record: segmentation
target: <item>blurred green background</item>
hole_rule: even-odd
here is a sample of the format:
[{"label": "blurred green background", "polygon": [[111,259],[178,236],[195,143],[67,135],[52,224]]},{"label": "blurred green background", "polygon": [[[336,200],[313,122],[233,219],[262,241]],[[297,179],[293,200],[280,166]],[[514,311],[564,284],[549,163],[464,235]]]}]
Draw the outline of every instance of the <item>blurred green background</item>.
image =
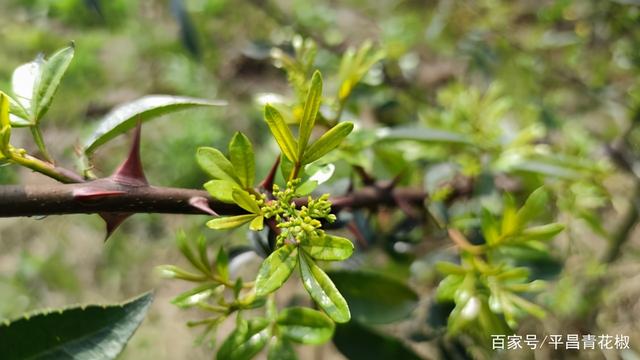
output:
[{"label": "blurred green background", "polygon": [[[224,148],[233,131],[244,131],[258,148],[258,174],[265,173],[277,151],[261,118],[260,95],[276,93],[292,96],[285,73],[274,65],[269,54],[273,46],[288,49],[295,34],[314,38],[320,45],[316,64],[329,79],[337,73],[338,53],[371,38],[387,55],[383,66],[375,66],[351,98],[348,116],[367,118],[379,127],[421,122],[456,127],[458,117],[470,119],[471,131],[483,139],[500,135],[480,120],[473,129],[474,109],[483,107],[476,95],[458,96],[492,84],[509,97],[510,107],[525,125],[539,124],[561,135],[551,140],[556,147],[588,162],[600,161],[608,145],[625,136],[632,159],[640,149],[640,131],[633,126],[640,107],[640,3],[634,0],[536,1],[381,0],[377,1],[141,0],[0,0],[0,89],[10,89],[13,69],[43,53],[49,55],[74,40],[77,52],[42,128],[51,152],[66,167],[74,168],[74,148],[95,128],[97,121],[115,105],[149,94],[176,94],[229,101],[229,107],[191,110],[172,114],[144,126],[142,155],[149,181],[155,185],[199,188],[206,178],[194,161],[195,148],[204,145]],[[196,235],[203,227],[206,217],[139,214],[126,221],[105,245],[101,219],[93,215],[0,220],[0,320],[15,317],[27,311],[73,303],[119,301],[154,287],[158,294],[150,314],[125,351],[123,359],[198,359],[210,356],[205,348],[192,345],[197,335],[183,324],[197,314],[180,311],[167,302],[187,285],[158,279],[153,267],[166,263],[185,264],[174,245],[174,232],[180,227]],[[580,216],[558,215],[570,223],[569,233],[559,245],[567,265],[555,290],[547,295],[561,328],[596,306],[602,306],[597,319],[603,330],[638,337],[640,237],[633,231],[624,259],[607,269],[595,260],[607,245],[597,234],[597,228],[615,231],[634,182],[624,173],[610,173],[603,189],[582,183],[555,190],[566,195],[562,206],[596,211],[593,225]],[[95,173],[107,176],[123,158],[130,140],[122,136],[100,149],[94,157]],[[618,273],[615,291],[598,304],[590,303],[582,281],[605,271]],[[50,180],[14,166],[0,168],[0,184],[47,184]],[[220,234],[205,230],[208,240],[245,243],[244,233]],[[14,144],[35,152],[28,133],[15,131]],[[468,113],[446,113],[447,108],[468,109]],[[466,172],[475,174],[477,165],[471,159]]]}]

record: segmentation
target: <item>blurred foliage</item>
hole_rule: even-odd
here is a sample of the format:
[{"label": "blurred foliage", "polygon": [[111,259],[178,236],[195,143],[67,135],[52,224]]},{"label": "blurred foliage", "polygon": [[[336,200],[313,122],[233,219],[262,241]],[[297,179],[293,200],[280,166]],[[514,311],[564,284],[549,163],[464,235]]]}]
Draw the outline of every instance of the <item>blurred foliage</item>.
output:
[{"label": "blurred foliage", "polygon": [[[419,186],[429,194],[428,215],[416,215],[409,209],[340,213],[334,226],[348,225],[357,248],[353,257],[328,273],[352,308],[364,296],[341,284],[339,273],[385,272],[398,295],[394,329],[382,327],[364,310],[351,309],[357,321],[336,327],[334,344],[349,359],[364,355],[358,344],[377,344],[367,351],[425,357],[493,357],[484,339],[492,333],[623,333],[631,336],[632,350],[639,345],[637,268],[638,246],[637,224],[640,165],[640,85],[640,5],[634,1],[422,1],[398,0],[340,2],[189,0],[175,1],[5,0],[0,7],[0,89],[9,91],[14,69],[44,53],[47,59],[74,40],[76,46],[73,60],[40,127],[50,155],[65,166],[86,171],[87,162],[76,160],[76,149],[113,107],[153,93],[228,100],[226,108],[189,110],[145,124],[142,155],[152,184],[199,188],[207,179],[194,159],[197,147],[225,148],[234,131],[243,131],[255,147],[255,174],[266,174],[279,150],[261,116],[267,102],[290,124],[300,123],[312,72],[319,68],[325,76],[324,96],[317,121],[319,129],[347,119],[355,129],[338,149],[321,159],[335,166],[332,179],[317,186],[317,193],[342,194],[350,181],[358,188],[370,178],[395,181],[400,186]],[[92,239],[91,248],[100,246],[99,221],[81,217],[86,226],[49,218],[40,222],[20,221],[21,232],[10,219],[0,223],[0,264],[0,318],[10,318],[39,307],[146,291],[153,265],[180,261],[171,250],[174,229],[184,227],[189,234],[200,233],[204,218],[170,220],[157,216],[134,216],[88,264],[76,238]],[[270,239],[260,232],[247,237],[241,230],[221,235],[206,231],[206,246],[223,244],[229,254],[230,270],[244,267],[247,249],[254,245],[268,252]],[[107,176],[125,154],[124,138],[116,138],[92,155],[90,170],[98,176]],[[542,186],[547,195],[531,229],[516,220]],[[10,165],[0,167],[1,184],[38,182],[30,173]],[[12,144],[40,157],[44,155],[25,128],[11,130]],[[233,342],[264,330],[263,325],[239,319]],[[150,320],[169,339],[181,319]],[[123,357],[139,358],[150,349],[134,340]],[[540,240],[560,228],[539,228],[557,222],[566,228],[557,238]],[[289,354],[289,340],[269,345]],[[475,310],[482,317],[460,319]],[[256,274],[233,274],[248,281]],[[300,298],[292,289],[291,304]],[[172,287],[165,299],[180,291]],[[339,356],[330,348],[325,357]]]}]

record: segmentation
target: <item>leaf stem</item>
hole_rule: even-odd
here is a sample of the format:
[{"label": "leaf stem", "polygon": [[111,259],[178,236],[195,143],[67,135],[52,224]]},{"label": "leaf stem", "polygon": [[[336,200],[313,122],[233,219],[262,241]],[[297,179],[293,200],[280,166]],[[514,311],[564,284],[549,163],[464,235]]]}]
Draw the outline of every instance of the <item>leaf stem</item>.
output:
[{"label": "leaf stem", "polygon": [[31,132],[33,136],[33,138],[38,148],[42,154],[45,159],[49,162],[53,164],[54,163],[53,159],[47,149],[44,140],[43,136],[39,127],[39,126],[35,125],[30,127]]}]

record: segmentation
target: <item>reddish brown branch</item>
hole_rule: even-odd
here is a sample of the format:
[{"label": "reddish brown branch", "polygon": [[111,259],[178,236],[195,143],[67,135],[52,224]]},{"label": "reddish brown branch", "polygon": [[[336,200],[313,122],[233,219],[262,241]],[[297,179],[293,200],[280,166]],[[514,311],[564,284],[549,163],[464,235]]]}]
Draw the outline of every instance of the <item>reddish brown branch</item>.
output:
[{"label": "reddish brown branch", "polygon": [[[8,217],[92,213],[106,214],[111,213],[162,213],[185,214],[204,214],[204,212],[190,203],[193,198],[202,197],[207,199],[210,208],[218,214],[223,215],[240,214],[246,212],[234,204],[226,204],[213,200],[206,191],[189,189],[147,186],[134,186],[119,184],[107,178],[84,183],[38,186],[0,186],[0,217]],[[423,202],[426,196],[420,189],[402,188],[390,190],[375,186],[368,186],[347,195],[331,198],[334,205],[334,211],[357,208],[374,208],[378,206],[395,206],[398,198],[409,203],[418,204]],[[297,199],[299,205],[306,203],[306,199]]]}]

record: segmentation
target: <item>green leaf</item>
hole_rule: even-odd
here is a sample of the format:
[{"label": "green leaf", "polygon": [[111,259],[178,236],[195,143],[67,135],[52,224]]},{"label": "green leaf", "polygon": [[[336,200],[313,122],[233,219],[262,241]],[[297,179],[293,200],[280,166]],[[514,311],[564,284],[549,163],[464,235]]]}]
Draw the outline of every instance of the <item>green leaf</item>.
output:
[{"label": "green leaf", "polygon": [[519,209],[517,213],[517,228],[521,228],[527,223],[539,216],[547,209],[549,198],[548,200],[548,195],[544,188],[540,187],[530,194],[522,208]]},{"label": "green leaf", "polygon": [[350,134],[353,129],[353,124],[349,122],[342,122],[329,130],[311,145],[307,149],[303,157],[302,163],[307,164],[319,159],[334,149],[338,147],[343,140],[345,138]]},{"label": "green leaf", "polygon": [[276,250],[268,257],[263,262],[258,273],[255,284],[256,290],[256,295],[260,297],[265,296],[281,287],[291,274],[296,266],[298,257],[298,249],[295,245],[287,244]]},{"label": "green leaf", "polygon": [[255,199],[251,197],[251,195],[245,191],[240,189],[233,189],[232,196],[236,204],[242,208],[254,214],[258,214],[261,213],[260,207],[258,205]]},{"label": "green leaf", "polygon": [[260,216],[255,217],[250,224],[250,229],[254,231],[259,231],[263,229],[264,227],[264,216],[260,215]]},{"label": "green leaf", "polygon": [[16,100],[9,96],[10,108],[10,119],[12,127],[23,127],[35,125],[29,120],[29,115],[22,105]]},{"label": "green leaf", "polygon": [[273,340],[269,345],[267,357],[267,360],[297,360],[298,358],[290,342],[280,337],[278,337],[273,339]]},{"label": "green leaf", "polygon": [[208,265],[208,261],[202,261],[202,259],[194,254],[186,239],[186,234],[182,231],[178,231],[176,236],[178,248],[185,257],[195,268],[199,270],[205,274],[209,274],[211,273],[210,269]]},{"label": "green leaf", "polygon": [[271,335],[271,330],[269,326],[269,322],[265,319],[253,319],[248,322],[241,320],[236,328],[222,344],[216,356],[217,360],[247,360],[251,359],[265,347]]},{"label": "green leaf", "polygon": [[218,289],[225,286],[217,283],[207,283],[182,293],[171,300],[171,303],[181,308],[186,308],[191,307],[202,301],[208,299]]},{"label": "green leaf", "polygon": [[384,324],[399,321],[410,316],[418,304],[419,298],[417,294],[404,283],[389,277],[372,272],[356,271],[335,271],[328,274],[349,305],[353,319],[370,324]]},{"label": "green leaf", "polygon": [[379,141],[401,141],[405,140],[416,141],[426,143],[436,143],[458,145],[473,145],[473,141],[464,134],[456,133],[444,130],[423,128],[424,127],[398,127],[396,128],[386,129],[381,129],[378,134]]},{"label": "green leaf", "polygon": [[320,106],[322,95],[322,89],[323,85],[322,81],[322,77],[319,71],[315,71],[313,75],[305,103],[303,115],[300,123],[298,143],[298,159],[302,158],[315,124],[316,116]]},{"label": "green leaf", "polygon": [[316,310],[300,307],[294,307],[283,310],[278,316],[276,322],[284,337],[292,341],[305,344],[314,344],[316,345],[324,343],[332,337],[334,330],[334,324],[332,320],[324,314]]},{"label": "green leaf", "polygon": [[221,180],[211,180],[205,183],[204,186],[205,190],[215,199],[227,203],[235,203],[233,196],[233,191],[237,189],[240,190],[241,188],[234,182],[227,180]]},{"label": "green leaf", "polygon": [[302,247],[305,252],[313,258],[318,260],[335,261],[345,260],[352,255],[354,248],[353,243],[348,239],[342,237],[327,235],[313,238],[309,241],[309,244],[303,244]]},{"label": "green leaf", "polygon": [[196,159],[200,167],[208,174],[215,179],[225,180],[236,184],[240,187],[242,187],[239,181],[232,164],[219,150],[209,147],[201,147],[197,149]]},{"label": "green leaf", "polygon": [[32,120],[36,125],[47,111],[50,105],[62,78],[73,58],[75,50],[73,45],[59,51],[50,57],[42,66],[42,70],[34,88],[35,92],[32,101]]},{"label": "green leaf", "polygon": [[255,163],[253,147],[249,139],[243,134],[239,132],[236,132],[229,144],[229,157],[236,174],[240,181],[240,184],[245,188],[252,188],[255,180]]},{"label": "green leaf", "polygon": [[337,325],[333,341],[339,351],[348,359],[353,360],[388,359],[417,360],[421,359],[416,353],[398,339],[375,331],[355,321],[352,321],[347,324]]},{"label": "green leaf", "polygon": [[229,268],[229,258],[224,248],[221,246],[218,252],[216,259],[216,265],[215,263],[217,273],[222,279],[227,281],[230,279]]},{"label": "green leaf", "polygon": [[34,124],[32,120],[33,107],[32,104],[38,81],[41,75],[44,59],[39,55],[35,60],[21,65],[14,70],[12,76],[12,91],[16,101],[24,111],[25,119],[27,119],[32,126]]},{"label": "green leaf", "polygon": [[264,114],[265,120],[271,131],[282,152],[288,159],[294,163],[298,161],[297,156],[297,148],[298,146],[288,126],[279,112],[271,105],[267,104],[265,107]]},{"label": "green leaf", "polygon": [[544,225],[531,227],[523,230],[520,235],[527,240],[548,240],[552,238],[564,230],[564,225],[557,223],[553,223]]},{"label": "green leaf", "polygon": [[299,254],[300,267],[300,271],[303,284],[310,295],[314,300],[335,322],[342,323],[349,321],[351,317],[347,303],[331,280],[328,275],[317,266],[313,260],[309,258],[303,251]]},{"label": "green leaf", "polygon": [[103,144],[135,127],[138,121],[145,122],[165,114],[181,110],[199,106],[223,106],[227,104],[222,101],[214,101],[202,99],[164,95],[149,95],[128,103],[119,106],[111,111],[102,119],[94,132],[84,143],[86,154],[90,154]]},{"label": "green leaf", "polygon": [[207,276],[200,274],[193,273],[180,268],[180,267],[173,265],[161,265],[157,267],[157,268],[162,276],[168,278],[179,279],[187,281],[197,282],[201,282],[207,280],[208,278]]},{"label": "green leaf", "polygon": [[150,292],[123,304],[113,305],[92,305],[30,315],[0,326],[0,353],[5,360],[20,359],[74,359],[78,360],[91,359],[115,359],[121,352],[132,335],[143,320],[151,304],[153,297]]},{"label": "green leaf", "polygon": [[0,91],[0,153],[4,154],[8,153],[9,149],[9,145],[11,133],[11,126],[9,118],[9,99],[7,95]]},{"label": "green leaf", "polygon": [[219,230],[230,229],[238,227],[254,219],[257,216],[254,214],[245,214],[247,215],[228,216],[215,218],[207,222],[207,226],[212,229]]}]

